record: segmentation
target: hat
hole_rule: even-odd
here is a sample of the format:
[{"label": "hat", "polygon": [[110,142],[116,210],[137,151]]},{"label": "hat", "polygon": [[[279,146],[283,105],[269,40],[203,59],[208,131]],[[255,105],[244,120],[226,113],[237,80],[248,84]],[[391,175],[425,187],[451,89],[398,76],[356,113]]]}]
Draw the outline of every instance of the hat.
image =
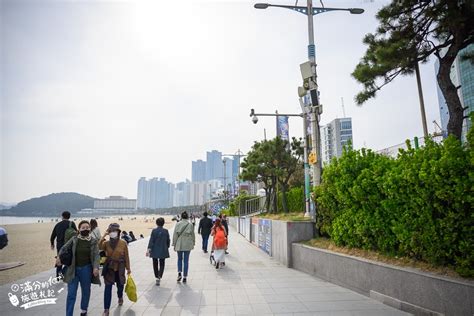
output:
[{"label": "hat", "polygon": [[111,231],[116,230],[120,230],[120,225],[117,223],[113,223],[109,225],[108,230]]}]

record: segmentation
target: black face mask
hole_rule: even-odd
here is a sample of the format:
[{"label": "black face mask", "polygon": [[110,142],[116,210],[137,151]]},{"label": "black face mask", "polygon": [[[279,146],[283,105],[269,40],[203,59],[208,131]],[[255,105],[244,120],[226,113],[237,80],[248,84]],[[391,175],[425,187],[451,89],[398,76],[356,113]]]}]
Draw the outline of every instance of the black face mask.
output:
[{"label": "black face mask", "polygon": [[89,235],[90,231],[88,230],[83,230],[81,231],[80,232],[81,236],[86,237]]}]

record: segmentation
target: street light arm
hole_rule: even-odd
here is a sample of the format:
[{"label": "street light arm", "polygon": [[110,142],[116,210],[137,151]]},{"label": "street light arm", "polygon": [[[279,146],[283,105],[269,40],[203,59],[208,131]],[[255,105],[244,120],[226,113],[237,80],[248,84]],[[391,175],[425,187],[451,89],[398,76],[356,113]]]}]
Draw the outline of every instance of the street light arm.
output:
[{"label": "street light arm", "polygon": [[275,117],[280,116],[299,117],[303,117],[305,115],[303,114],[285,114],[281,113],[275,114],[266,114],[258,113],[254,113],[254,116],[271,116]]},{"label": "street light arm", "polygon": [[[301,13],[305,15],[308,15],[308,8],[306,7],[300,6],[282,5],[266,4],[262,3],[258,3],[253,6],[257,9],[265,9],[269,7],[276,7],[288,9]],[[352,14],[360,14],[364,12],[364,10],[359,8],[337,8],[313,7],[312,10],[312,15],[316,15],[322,13],[330,11],[348,11]]]}]

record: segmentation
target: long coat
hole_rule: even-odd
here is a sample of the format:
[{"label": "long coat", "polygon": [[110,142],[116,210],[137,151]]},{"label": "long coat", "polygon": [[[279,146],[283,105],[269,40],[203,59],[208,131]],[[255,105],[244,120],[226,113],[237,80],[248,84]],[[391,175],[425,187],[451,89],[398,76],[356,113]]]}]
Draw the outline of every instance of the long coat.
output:
[{"label": "long coat", "polygon": [[[63,281],[66,283],[70,283],[74,279],[75,275],[75,263],[76,249],[78,240],[78,236],[74,236],[60,249],[58,257],[69,247],[72,247],[72,262],[71,266],[68,266],[64,275]],[[100,261],[99,253],[98,242],[95,238],[91,238],[91,248],[90,257],[93,269],[99,269],[99,259]],[[95,284],[101,285],[100,277],[92,275],[92,283]]]},{"label": "long coat", "polygon": [[168,258],[170,257],[168,248],[170,247],[170,238],[169,233],[167,229],[160,227],[156,227],[158,228],[153,229],[150,239],[149,238],[148,248],[150,252],[150,257],[160,259]]},{"label": "long coat", "polygon": [[195,239],[194,226],[187,219],[181,221],[177,223],[174,230],[173,239],[173,245],[175,251],[191,251],[194,247],[195,243]]}]

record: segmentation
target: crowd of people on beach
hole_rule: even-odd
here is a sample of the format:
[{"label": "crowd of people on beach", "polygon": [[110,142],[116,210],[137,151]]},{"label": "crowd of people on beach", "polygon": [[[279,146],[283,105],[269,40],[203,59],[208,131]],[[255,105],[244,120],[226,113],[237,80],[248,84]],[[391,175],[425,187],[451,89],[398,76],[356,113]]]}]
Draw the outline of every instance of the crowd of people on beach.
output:
[{"label": "crowd of people on beach", "polygon": [[[131,269],[128,245],[137,240],[133,232],[122,231],[119,223],[111,223],[105,233],[101,234],[96,219],[80,221],[77,226],[70,219],[71,214],[65,210],[62,214],[62,220],[55,225],[50,238],[51,249],[57,251],[56,262],[56,276],[67,283],[66,316],[73,315],[79,284],[81,289],[81,316],[86,316],[88,310],[92,284],[101,284],[101,275],[105,285],[104,294],[104,309],[103,316],[108,316],[112,299],[112,287],[116,284],[119,307],[124,303],[123,294],[127,279],[125,273],[130,277]],[[160,286],[165,268],[165,260],[170,257],[169,250],[171,245],[177,254],[177,282],[188,283],[189,262],[190,254],[195,245],[195,230],[196,218],[200,217],[198,232],[202,238],[202,251],[207,254],[209,237],[213,237],[210,256],[210,262],[218,269],[225,266],[225,255],[227,254],[229,229],[226,216],[222,215],[209,217],[208,213],[204,212],[202,217],[184,212],[172,220],[177,220],[172,238],[165,227],[165,220],[162,216],[156,219],[156,227],[151,234],[145,255],[151,258],[156,285]],[[140,239],[145,237],[141,234]]]}]

